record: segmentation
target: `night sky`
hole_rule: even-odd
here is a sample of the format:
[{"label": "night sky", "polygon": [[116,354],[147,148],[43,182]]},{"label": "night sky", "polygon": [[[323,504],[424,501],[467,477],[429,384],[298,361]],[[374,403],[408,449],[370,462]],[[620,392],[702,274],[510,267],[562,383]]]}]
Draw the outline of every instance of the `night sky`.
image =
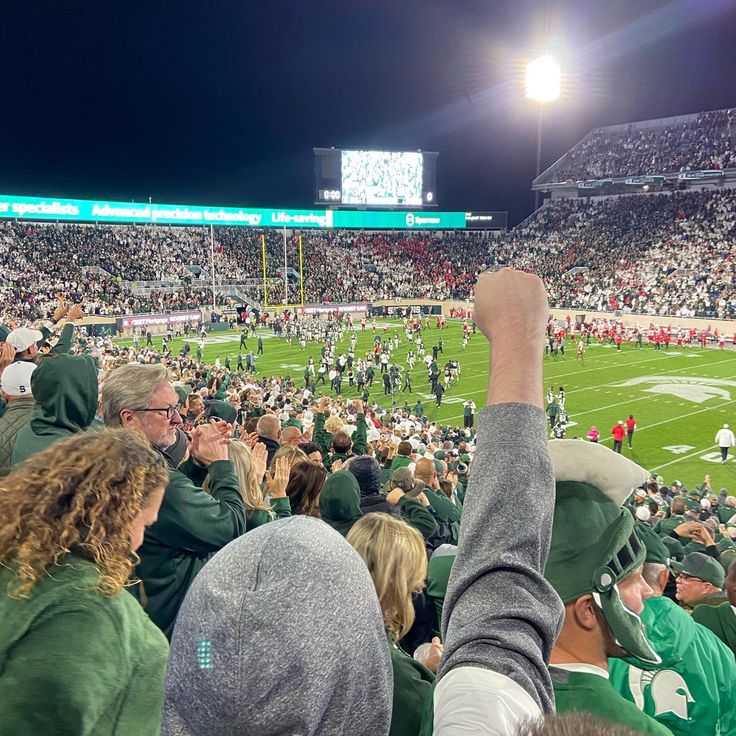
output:
[{"label": "night sky", "polygon": [[2,63],[0,130],[4,144],[0,164],[0,193],[26,194],[199,204],[312,207],[312,147],[324,146],[438,151],[438,197],[441,210],[508,210],[514,224],[531,211],[536,149],[537,106],[523,98],[523,63],[550,44],[564,68],[563,98],[546,109],[543,160],[548,166],[594,126],[736,106],[736,3],[731,0],[561,0],[552,3],[527,0],[363,0],[296,2],[198,1],[142,2],[0,1],[0,56]]}]

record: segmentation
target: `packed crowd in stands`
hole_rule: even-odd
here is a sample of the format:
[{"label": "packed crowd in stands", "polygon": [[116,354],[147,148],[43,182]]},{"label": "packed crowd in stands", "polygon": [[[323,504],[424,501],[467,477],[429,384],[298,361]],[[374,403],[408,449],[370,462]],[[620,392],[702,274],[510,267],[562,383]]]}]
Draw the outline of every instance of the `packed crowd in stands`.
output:
[{"label": "packed crowd in stands", "polygon": [[617,130],[606,128],[594,130],[567,153],[563,160],[544,177],[546,183],[601,179],[613,177],[665,174],[696,170],[721,170],[736,168],[736,108],[699,113],[693,121],[657,127],[636,128],[632,126]]},{"label": "packed crowd in stands", "polygon": [[[305,301],[342,303],[397,298],[470,299],[475,279],[487,264],[504,263],[542,275],[553,307],[604,311],[621,310],[642,314],[733,319],[736,315],[736,291],[734,287],[734,244],[736,240],[736,196],[731,189],[593,199],[553,200],[520,226],[493,239],[480,234],[384,233],[313,231],[302,233]],[[87,313],[102,316],[199,308],[211,304],[212,294],[207,278],[211,243],[200,228],[55,225],[7,223],[0,225],[0,291],[6,319],[45,319],[59,297],[84,302]],[[255,301],[263,301],[260,234],[240,228],[215,229],[217,281],[233,284]],[[283,303],[283,233],[272,231],[266,234],[269,269],[268,304]],[[293,271],[287,301],[300,301],[297,235],[287,237],[287,260]],[[189,267],[203,270],[201,282]],[[157,282],[152,288],[140,289],[145,281]],[[227,292],[218,296],[220,304],[228,302]]]},{"label": "packed crowd in stands", "polygon": [[594,200],[554,200],[540,210],[536,216],[493,243],[492,260],[537,273],[544,279],[551,305],[562,308],[608,311],[617,309],[643,314],[732,319],[736,316],[736,290],[734,283],[736,248],[736,189],[718,191],[692,191],[667,195],[640,195]]},{"label": "packed crowd in stands", "polygon": [[481,274],[475,288],[474,321],[493,346],[486,408],[462,428],[438,426],[411,410],[387,413],[369,402],[321,396],[286,379],[203,363],[187,355],[142,360],[136,350],[76,331],[81,305],[58,304],[46,322],[0,327],[0,670],[2,729],[19,734],[209,735],[214,733],[408,735],[479,733],[507,736],[736,733],[736,498],[704,481],[690,490],[655,475],[593,441],[547,439],[542,366],[549,307],[541,278],[517,270]]}]

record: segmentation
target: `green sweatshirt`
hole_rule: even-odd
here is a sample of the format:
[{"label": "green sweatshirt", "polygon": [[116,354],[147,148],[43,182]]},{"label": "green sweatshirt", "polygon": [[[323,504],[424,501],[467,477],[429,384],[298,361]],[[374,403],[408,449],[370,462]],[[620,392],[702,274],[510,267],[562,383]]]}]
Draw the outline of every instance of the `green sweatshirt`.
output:
[{"label": "green sweatshirt", "polygon": [[729,601],[727,601],[717,606],[703,605],[697,605],[693,610],[692,619],[699,624],[708,628],[736,655],[736,614]]},{"label": "green sweatshirt", "polygon": [[457,506],[445,495],[441,492],[433,490],[430,486],[425,486],[424,491],[432,507],[441,521],[447,523],[450,527],[452,534],[451,544],[458,544],[461,513],[461,509]]},{"label": "green sweatshirt", "polygon": [[394,680],[393,701],[393,709],[389,736],[418,736],[426,700],[432,696],[432,685],[435,679],[434,674],[422,664],[411,657],[400,648],[389,634],[389,643]]},{"label": "green sweatshirt", "polygon": [[557,713],[564,713],[572,711],[586,712],[602,720],[625,726],[637,733],[653,736],[672,736],[671,731],[639,710],[634,704],[624,699],[611,685],[608,679],[596,674],[585,672],[572,672],[551,666],[550,671],[553,683]]},{"label": "green sweatshirt", "polygon": [[246,510],[246,531],[250,531],[277,518],[284,518],[292,516],[291,511],[290,501],[288,497],[281,498],[270,498],[271,512],[261,509],[253,510],[255,511]]},{"label": "green sweatshirt", "polygon": [[19,736],[40,736],[44,734],[73,734],[77,736],[156,736],[160,733],[165,670],[169,647],[164,636],[152,623],[132,596],[124,590],[112,597],[103,596],[94,589],[99,574],[92,563],[75,556],[69,556],[33,587],[28,598],[12,599],[5,591],[14,574],[8,569],[0,569],[0,682],[3,686],[0,701],[0,732]]},{"label": "green sweatshirt", "polygon": [[319,446],[323,456],[323,463],[328,471],[329,471],[333,462],[338,459],[344,460],[354,455],[362,455],[367,453],[367,427],[365,414],[358,414],[356,420],[356,429],[352,436],[352,450],[348,454],[340,453],[329,454],[332,446],[333,435],[324,430],[325,418],[325,414],[321,412],[315,413],[313,440]]},{"label": "green sweatshirt", "polygon": [[31,377],[32,392],[36,402],[29,424],[19,431],[11,458],[12,465],[17,465],[29,457],[46,449],[56,441],[88,428],[94,420],[98,401],[98,389],[97,370],[92,359],[87,355],[75,356],[60,354],[42,359]]},{"label": "green sweatshirt", "polygon": [[678,736],[698,736],[702,734],[736,734],[736,662],[728,648],[669,598],[658,596],[646,600],[641,617],[646,629],[648,639],[662,659],[661,668],[655,671],[644,671],[621,660],[609,660],[610,684],[624,697]]},{"label": "green sweatshirt", "polygon": [[437,548],[433,553],[428,564],[427,581],[427,594],[434,601],[436,612],[436,622],[435,629],[436,635],[440,636],[443,607],[450,575],[457,554],[457,546],[445,544]]},{"label": "green sweatshirt", "polygon": [[433,515],[415,498],[405,495],[400,498],[398,505],[402,518],[421,533],[425,541],[438,531],[438,525]]},{"label": "green sweatshirt", "polygon": [[348,471],[339,470],[326,478],[320,493],[320,513],[322,520],[345,537],[355,522],[363,516],[360,506],[360,487],[354,475]]},{"label": "green sweatshirt", "polygon": [[[169,481],[156,523],[146,530],[143,543],[138,552],[141,561],[134,572],[143,582],[133,589],[151,618],[170,639],[179,608],[193,579],[212,555],[246,531],[246,514],[237,478],[231,460],[214,461],[205,469],[199,468],[189,459],[177,469],[169,468]],[[197,486],[209,475],[209,494]]]}]

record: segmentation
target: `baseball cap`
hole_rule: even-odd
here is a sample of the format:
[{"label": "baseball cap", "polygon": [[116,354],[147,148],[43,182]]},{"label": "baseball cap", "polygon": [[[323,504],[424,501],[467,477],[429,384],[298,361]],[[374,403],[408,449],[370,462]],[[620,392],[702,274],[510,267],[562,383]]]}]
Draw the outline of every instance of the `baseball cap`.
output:
[{"label": "baseball cap", "polygon": [[392,474],[387,486],[388,491],[395,488],[400,488],[405,494],[415,496],[420,493],[424,486],[423,482],[415,478],[409,467],[403,467],[395,470]]},{"label": "baseball cap", "polygon": [[31,375],[38,365],[25,361],[18,361],[6,367],[0,376],[0,384],[4,392],[11,396],[32,396],[31,383]]},{"label": "baseball cap", "polygon": [[18,352],[24,352],[34,344],[43,340],[43,335],[40,331],[24,327],[19,327],[8,334],[6,342],[14,346]]},{"label": "baseball cap", "polygon": [[682,563],[671,561],[671,567],[676,574],[684,573],[686,575],[700,579],[722,589],[724,584],[725,574],[723,568],[714,558],[700,552],[693,552],[685,557]]}]

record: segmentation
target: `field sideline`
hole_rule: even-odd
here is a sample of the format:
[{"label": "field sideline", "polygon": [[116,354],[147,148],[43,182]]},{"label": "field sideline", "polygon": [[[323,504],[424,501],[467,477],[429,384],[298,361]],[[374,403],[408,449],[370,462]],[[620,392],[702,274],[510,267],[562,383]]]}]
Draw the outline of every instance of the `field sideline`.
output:
[{"label": "field sideline", "polygon": [[[652,347],[636,350],[625,344],[620,352],[612,346],[593,344],[587,349],[583,366],[577,360],[572,343],[568,343],[565,357],[545,357],[545,386],[564,387],[567,395],[566,408],[572,423],[567,430],[567,438],[584,437],[591,425],[597,425],[603,442],[611,447],[610,429],[617,421],[633,414],[638,423],[631,451],[624,445],[624,454],[650,470],[658,470],[667,482],[677,479],[690,486],[701,482],[705,473],[711,473],[714,488],[725,487],[736,494],[736,458],[723,465],[713,437],[723,423],[736,424],[736,351],[690,347],[683,350],[655,351]],[[448,328],[440,332],[433,327],[423,331],[427,352],[441,334],[444,341],[444,359],[458,358],[462,371],[461,379],[446,392],[441,408],[436,408],[423,365],[418,360],[412,375],[415,394],[396,394],[397,406],[408,400],[411,407],[419,396],[430,418],[442,423],[462,424],[462,402],[472,398],[480,409],[484,405],[488,373],[488,343],[480,333],[472,337],[466,349],[462,351],[461,327],[458,321],[448,321]],[[291,375],[296,385],[302,385],[307,358],[311,354],[319,365],[320,346],[311,342],[303,353],[296,340],[290,345],[265,331],[258,331],[264,338],[264,355],[257,360],[258,375]],[[233,370],[236,366],[240,332],[215,332],[205,341],[204,360],[212,363],[218,355],[222,362],[230,354]],[[389,325],[389,336],[396,328],[402,341],[393,358],[404,371],[408,346],[398,320],[377,321],[382,336],[384,323]],[[371,400],[389,409],[392,400],[384,395],[380,374],[371,389]],[[357,356],[372,348],[372,335],[369,329],[362,333],[358,329]],[[343,380],[343,397],[358,396]],[[184,341],[180,337],[171,343],[177,355]],[[249,337],[247,348],[256,353],[256,340]],[[347,353],[350,339],[346,334],[342,349]],[[154,346],[160,349],[161,337],[154,337]],[[196,351],[196,340],[192,340],[192,356]],[[133,342],[128,338],[118,342],[128,345]]]}]

